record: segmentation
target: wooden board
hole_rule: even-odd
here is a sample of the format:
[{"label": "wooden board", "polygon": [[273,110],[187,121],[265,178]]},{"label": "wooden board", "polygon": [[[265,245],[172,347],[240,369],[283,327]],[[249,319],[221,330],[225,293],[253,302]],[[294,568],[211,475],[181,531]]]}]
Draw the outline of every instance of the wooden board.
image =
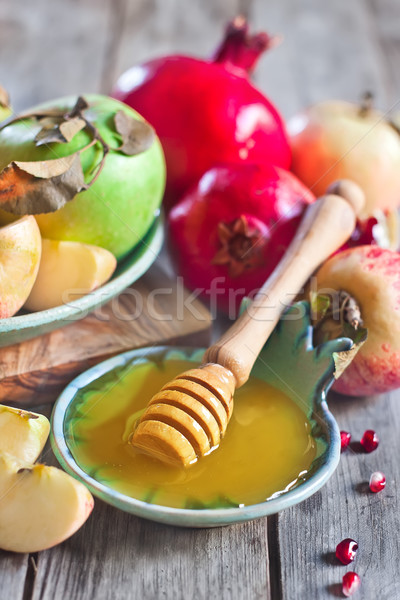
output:
[{"label": "wooden board", "polygon": [[[84,318],[55,331],[26,342],[0,349],[0,402],[31,406],[53,401],[57,395],[74,376],[104,359],[126,350],[152,345],[179,343],[191,345],[196,344],[208,345],[211,319],[206,308],[166,274],[156,263],[144,277],[106,305]],[[192,335],[196,335],[196,342],[193,341]]]}]

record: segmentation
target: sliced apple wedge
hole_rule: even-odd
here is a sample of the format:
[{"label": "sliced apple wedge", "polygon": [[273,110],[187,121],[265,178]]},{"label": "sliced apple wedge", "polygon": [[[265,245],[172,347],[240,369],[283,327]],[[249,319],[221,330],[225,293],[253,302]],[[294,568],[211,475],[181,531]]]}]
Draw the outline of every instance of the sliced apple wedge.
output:
[{"label": "sliced apple wedge", "polygon": [[49,434],[50,428],[50,424],[47,418],[43,415],[2,405],[0,405],[0,452],[5,452],[9,453],[17,458],[30,463],[34,463],[40,454],[45,444]]},{"label": "sliced apple wedge", "polygon": [[81,297],[102,285],[110,278],[116,267],[117,261],[112,253],[100,247],[71,241],[62,241],[42,239],[42,255],[38,274],[30,295],[25,304],[25,308],[32,311],[40,311],[59,306]]},{"label": "sliced apple wedge", "polygon": [[34,216],[26,216],[0,228],[0,318],[6,318],[14,315],[22,306],[30,294],[38,272],[42,245],[39,229]]},{"label": "sliced apple wedge", "polygon": [[68,538],[80,528],[91,512],[94,504],[92,496],[85,486],[58,468],[38,464],[33,465],[2,452],[0,456],[0,548],[16,552],[37,552],[53,546]]}]

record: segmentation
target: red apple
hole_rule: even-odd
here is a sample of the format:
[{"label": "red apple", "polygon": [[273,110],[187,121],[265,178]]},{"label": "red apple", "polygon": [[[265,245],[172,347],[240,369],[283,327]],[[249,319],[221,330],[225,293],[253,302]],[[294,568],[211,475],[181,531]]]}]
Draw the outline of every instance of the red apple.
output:
[{"label": "red apple", "polygon": [[368,337],[351,363],[334,385],[334,389],[340,393],[353,396],[361,396],[384,392],[400,387],[400,254],[391,250],[383,249],[376,246],[360,246],[343,251],[330,258],[317,272],[315,289],[320,293],[329,295],[334,290],[344,290],[354,298],[360,308],[361,316],[368,331]]},{"label": "red apple", "polygon": [[362,217],[372,216],[376,210],[390,211],[396,209],[400,204],[400,132],[385,119],[383,113],[366,106],[361,107],[351,103],[339,101],[328,101],[316,104],[298,114],[289,121],[288,126],[293,155],[292,170],[313,192],[317,196],[321,195],[334,180],[345,178],[352,179],[362,187],[366,196],[366,204]]}]

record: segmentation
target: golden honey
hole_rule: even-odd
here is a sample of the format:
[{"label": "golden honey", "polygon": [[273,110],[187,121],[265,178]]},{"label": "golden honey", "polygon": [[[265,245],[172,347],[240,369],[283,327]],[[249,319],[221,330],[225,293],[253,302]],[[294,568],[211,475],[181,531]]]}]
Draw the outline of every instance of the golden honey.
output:
[{"label": "golden honey", "polygon": [[193,363],[181,360],[170,360],[159,364],[144,362],[105,382],[103,386],[85,391],[78,413],[71,421],[71,449],[75,459],[93,478],[127,495],[143,501],[174,507],[200,508],[240,506],[258,503],[289,489],[306,476],[316,453],[315,442],[311,435],[311,426],[304,413],[287,395],[258,379],[252,378],[235,393],[233,414],[220,446],[188,468],[172,467],[136,452],[128,443],[129,436],[135,423],[145,408],[149,399],[178,374],[193,367]]}]

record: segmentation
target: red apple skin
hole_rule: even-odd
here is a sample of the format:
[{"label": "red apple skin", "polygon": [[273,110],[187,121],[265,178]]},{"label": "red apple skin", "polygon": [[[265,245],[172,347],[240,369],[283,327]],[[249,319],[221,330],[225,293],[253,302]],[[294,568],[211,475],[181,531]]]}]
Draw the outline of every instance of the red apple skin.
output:
[{"label": "red apple skin", "polygon": [[386,392],[400,387],[400,254],[391,250],[383,249],[376,246],[358,246],[344,251],[332,257],[321,267],[316,276],[316,289],[323,293],[330,289],[346,291],[356,299],[360,307],[365,326],[368,331],[368,338],[351,363],[334,385],[333,389],[339,393],[351,396],[363,396]]},{"label": "red apple skin", "polygon": [[302,182],[311,189],[316,196],[322,195],[330,184],[337,179],[348,178],[353,180],[363,188],[366,196],[366,205],[361,217],[366,218],[374,214],[375,210],[392,211],[400,205],[400,135],[384,118],[384,114],[371,108],[363,116],[358,105],[341,101],[325,101],[310,107],[289,120],[288,127],[292,150],[292,170]]}]

